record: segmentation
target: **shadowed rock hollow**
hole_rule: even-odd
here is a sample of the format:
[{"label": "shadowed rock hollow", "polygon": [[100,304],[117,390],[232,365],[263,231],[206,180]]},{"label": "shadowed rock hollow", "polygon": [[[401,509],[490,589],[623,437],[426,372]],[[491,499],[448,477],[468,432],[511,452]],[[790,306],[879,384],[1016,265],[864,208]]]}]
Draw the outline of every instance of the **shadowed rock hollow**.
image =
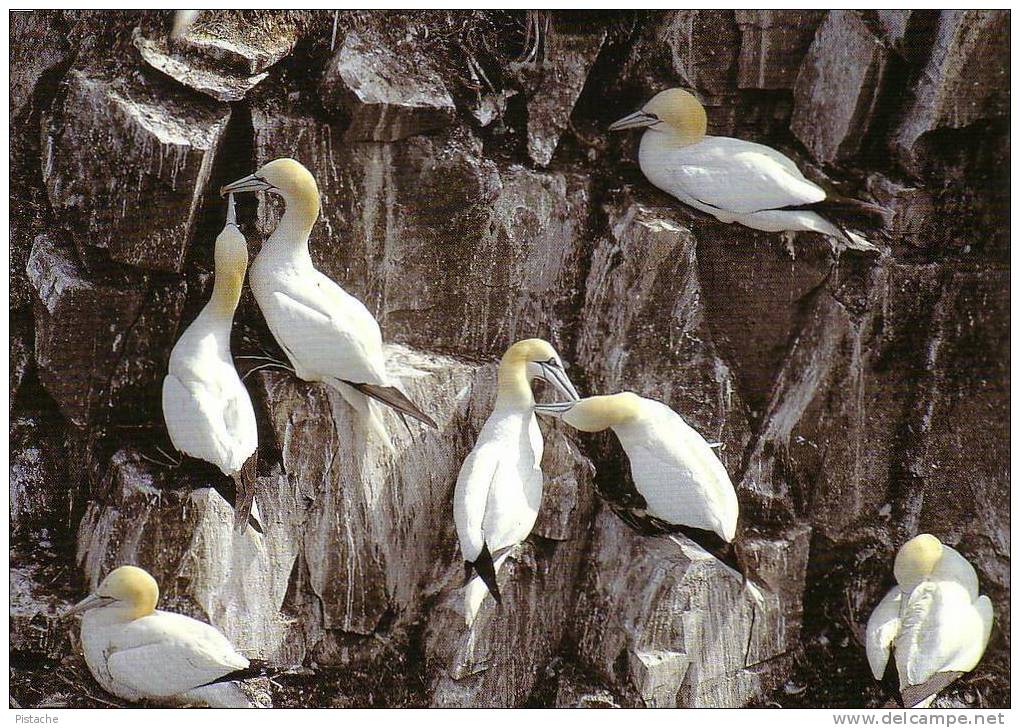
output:
[{"label": "shadowed rock hollow", "polygon": [[[72,629],[54,615],[119,563],[139,563],[158,577],[165,606],[213,622],[250,656],[304,667],[271,689],[282,706],[550,706],[876,706],[886,697],[869,675],[858,632],[889,583],[894,549],[918,531],[930,531],[971,559],[996,607],[996,626],[984,661],[941,699],[957,705],[1009,705],[1009,511],[1008,14],[1002,11],[684,11],[660,12],[204,12],[182,38],[170,39],[171,14],[46,11],[11,14],[11,297],[12,693],[20,706],[98,705],[112,700],[85,676]],[[266,537],[232,533],[228,508],[210,488],[220,476],[191,461],[172,469],[153,461],[168,447],[158,393],[172,344],[210,294],[213,240],[224,219],[218,187],[278,155],[299,158],[317,175],[324,207],[310,243],[316,264],[373,310],[382,327],[392,376],[440,425],[434,432],[387,417],[396,453],[367,442],[340,397],[281,372],[256,372],[246,379],[260,420],[259,488]],[[594,494],[594,477],[625,466],[615,441],[544,424],[546,486],[539,523],[500,572],[503,605],[487,600],[472,627],[466,627],[451,502],[456,474],[492,404],[496,358],[514,340],[532,335],[554,342],[583,394],[629,389],[667,402],[713,442],[738,488],[749,557],[757,567],[766,602],[753,608],[735,575],[685,538],[643,537],[629,530]],[[803,233],[794,240],[708,220],[651,188],[637,170],[637,135],[608,136],[604,128],[664,87],[695,89],[708,108],[710,132],[765,142],[792,155],[812,178],[887,208],[887,229],[869,232],[882,254],[833,253],[824,238]],[[247,292],[234,325],[234,356],[273,354],[275,345]],[[239,198],[239,217],[254,254],[281,214],[278,200]],[[35,676],[51,670],[74,679],[41,683]]]}]

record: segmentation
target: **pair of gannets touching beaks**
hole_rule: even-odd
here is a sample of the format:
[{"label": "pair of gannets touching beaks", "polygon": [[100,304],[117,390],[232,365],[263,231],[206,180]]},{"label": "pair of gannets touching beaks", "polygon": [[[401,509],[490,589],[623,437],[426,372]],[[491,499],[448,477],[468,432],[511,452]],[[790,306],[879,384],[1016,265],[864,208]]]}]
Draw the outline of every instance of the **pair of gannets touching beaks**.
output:
[{"label": "pair of gannets touching beaks", "polygon": [[236,224],[233,193],[267,191],[283,197],[287,207],[275,231],[267,238],[249,271],[250,287],[270,330],[299,378],[333,386],[360,415],[385,447],[393,447],[374,402],[381,402],[432,427],[437,425],[388,380],[379,325],[365,306],[313,266],[308,247],[309,234],[319,215],[320,197],[314,177],[299,161],[283,158],[267,163],[254,174],[222,187],[221,192],[229,195],[227,221],[215,244],[215,280],[212,298],[174,347],[163,389],[163,414],[174,447],[188,455],[211,463],[235,481],[235,527],[242,531],[247,523],[262,532],[254,503],[256,470],[257,428],[251,400],[233,365],[230,349],[230,331],[248,264],[247,243]]},{"label": "pair of gannets touching beaks", "polygon": [[[529,537],[542,501],[543,477],[541,466],[543,443],[535,412],[557,417],[577,429],[590,433],[612,428],[630,460],[631,485],[645,505],[646,514],[666,527],[688,527],[713,532],[727,543],[733,542],[737,529],[738,503],[730,477],[708,443],[675,412],[663,404],[628,392],[581,399],[567,377],[560,357],[547,342],[534,338],[513,344],[500,361],[496,402],[460,472],[455,489],[454,508],[456,528],[466,566],[465,621],[472,625],[487,592],[498,602],[502,601],[496,574],[513,547]],[[530,380],[542,378],[570,401],[536,405]],[[761,594],[751,585],[751,592],[758,601]]]}]

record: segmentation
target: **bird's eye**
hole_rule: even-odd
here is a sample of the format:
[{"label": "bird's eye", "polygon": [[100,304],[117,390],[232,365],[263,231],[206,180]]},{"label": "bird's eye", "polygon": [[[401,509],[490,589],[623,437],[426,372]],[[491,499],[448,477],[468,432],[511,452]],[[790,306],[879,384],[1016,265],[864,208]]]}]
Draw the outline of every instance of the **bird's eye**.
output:
[{"label": "bird's eye", "polygon": [[657,121],[659,121],[659,119],[658,115],[650,112],[645,112],[645,113],[648,117]]},{"label": "bird's eye", "polygon": [[560,368],[560,364],[557,362],[555,358],[550,358],[543,363],[547,365],[556,368]]}]

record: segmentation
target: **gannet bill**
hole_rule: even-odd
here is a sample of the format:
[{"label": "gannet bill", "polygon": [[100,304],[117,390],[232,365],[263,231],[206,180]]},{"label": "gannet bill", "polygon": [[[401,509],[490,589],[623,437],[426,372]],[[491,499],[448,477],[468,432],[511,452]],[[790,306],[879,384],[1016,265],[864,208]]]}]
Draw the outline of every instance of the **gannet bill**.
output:
[{"label": "gannet bill", "polygon": [[978,664],[989,641],[993,620],[993,608],[988,596],[980,596],[976,571],[963,556],[931,534],[922,534],[904,543],[896,555],[893,570],[897,583],[886,595],[871,615],[866,630],[866,652],[870,668],[876,680],[881,680],[889,662],[890,652],[894,653],[903,704],[907,707],[928,707],[941,689]]},{"label": "gannet bill", "polygon": [[465,615],[468,626],[472,623],[487,589],[498,603],[501,599],[496,574],[511,548],[526,539],[533,528],[542,499],[543,481],[541,466],[543,440],[533,408],[535,403],[531,386],[532,379],[542,379],[572,401],[580,397],[565,372],[561,358],[550,344],[540,339],[526,339],[513,344],[502,357],[497,376],[497,394],[493,410],[478,435],[475,446],[462,465],[454,491],[454,517],[461,550],[465,563]]},{"label": "gannet bill", "polygon": [[214,707],[254,707],[237,683],[251,666],[249,660],[237,652],[226,637],[212,626],[183,615],[157,610],[159,587],[149,572],[134,566],[121,566],[110,572],[94,592],[69,610],[66,615],[82,613],[81,641],[88,669],[103,689],[127,701],[149,700],[177,705],[187,704]]},{"label": "gannet bill", "polygon": [[320,196],[314,176],[297,160],[282,158],[266,163],[256,173],[222,187],[221,193],[270,191],[285,199],[286,210],[276,229],[263,245],[252,265],[249,275],[251,289],[271,331],[292,364],[298,377],[307,381],[324,383],[336,388],[348,403],[363,416],[386,445],[390,444],[386,429],[372,405],[371,398],[435,428],[437,424],[389,382],[385,367],[380,328],[376,320],[363,304],[314,267],[308,248],[308,237],[320,211]]},{"label": "gannet bill", "polygon": [[184,332],[172,350],[162,392],[163,414],[172,443],[180,451],[192,457],[211,463],[235,481],[235,528],[240,532],[248,522],[261,534],[262,529],[254,502],[258,439],[255,413],[250,397],[235,369],[230,351],[230,336],[234,313],[239,302],[248,260],[246,240],[236,224],[234,201],[232,194],[229,198],[226,225],[215,241],[215,276],[212,296],[198,316]]},{"label": "gannet bill", "polygon": [[637,518],[641,523],[668,531],[674,526],[683,526],[712,532],[728,544],[735,539],[739,509],[735,490],[725,468],[705,439],[685,422],[681,416],[661,402],[641,397],[630,391],[616,394],[590,397],[579,401],[535,405],[535,412],[558,417],[576,429],[586,432],[596,432],[611,428],[628,456],[634,493],[632,498],[617,499],[614,509],[629,522]]},{"label": "gannet bill", "polygon": [[734,138],[707,135],[707,116],[704,108],[694,95],[675,87],[658,93],[639,110],[609,125],[610,132],[644,127],[639,154],[639,165],[646,178],[654,185],[684,203],[725,223],[736,222],[751,228],[770,232],[809,231],[821,233],[848,247],[863,250],[877,250],[876,246],[842,226],[834,224],[822,214],[848,213],[873,220],[881,217],[880,209],[864,202],[828,196],[822,188],[805,178],[792,159],[767,146]]}]

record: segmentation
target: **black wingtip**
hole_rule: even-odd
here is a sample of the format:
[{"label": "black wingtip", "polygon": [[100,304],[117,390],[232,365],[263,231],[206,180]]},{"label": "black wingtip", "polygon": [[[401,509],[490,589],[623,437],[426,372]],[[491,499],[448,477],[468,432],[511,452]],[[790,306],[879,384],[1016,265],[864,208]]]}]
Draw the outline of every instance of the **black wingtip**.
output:
[{"label": "black wingtip", "polygon": [[484,544],[482,549],[478,556],[474,562],[465,562],[467,576],[470,578],[470,572],[472,568],[480,577],[497,604],[501,604],[501,596],[497,581],[495,568],[493,560],[487,544]]},{"label": "black wingtip", "polygon": [[359,391],[363,394],[376,400],[433,428],[438,430],[438,425],[434,420],[419,409],[405,394],[395,387],[345,381],[345,383]]},{"label": "black wingtip", "polygon": [[264,534],[262,526],[254,516],[253,510],[256,487],[257,465],[257,450],[246,461],[239,472],[234,475],[235,491],[234,504],[234,531],[242,534],[249,524],[257,533]]}]

